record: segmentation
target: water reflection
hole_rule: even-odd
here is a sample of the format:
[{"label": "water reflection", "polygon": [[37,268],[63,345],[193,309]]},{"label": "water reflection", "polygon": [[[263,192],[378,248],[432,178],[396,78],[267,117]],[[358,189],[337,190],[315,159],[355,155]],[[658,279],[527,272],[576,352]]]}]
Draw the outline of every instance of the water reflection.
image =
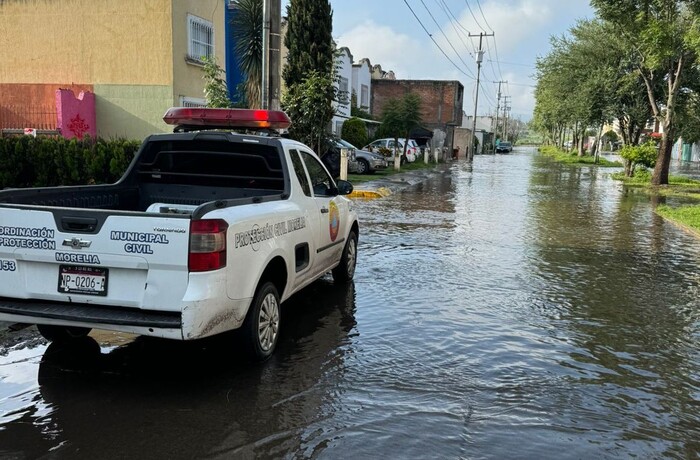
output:
[{"label": "water reflection", "polygon": [[[580,397],[567,403],[571,410],[578,417],[584,409],[588,414],[584,425],[601,433],[600,439],[617,439],[623,451],[643,453],[647,449],[662,451],[669,455],[682,457],[698,450],[697,414],[688,411],[687,403],[697,399],[698,376],[688,371],[698,366],[697,328],[700,317],[700,301],[696,295],[698,278],[697,267],[699,256],[697,241],[686,237],[654,213],[647,200],[610,192],[614,187],[606,177],[580,182],[570,177],[581,177],[580,168],[549,164],[534,168],[530,184],[542,194],[532,209],[529,224],[533,231],[532,277],[538,289],[534,296],[538,311],[553,320],[552,338],[567,345],[568,355],[559,356],[560,365],[573,371],[569,376],[571,390]],[[581,419],[565,417],[560,423],[570,427],[583,424]]]},{"label": "water reflection", "polygon": [[23,418],[0,429],[0,451],[3,455],[36,458],[51,450],[62,457],[79,458],[190,458],[206,456],[277,457],[280,452],[299,451],[304,428],[315,420],[329,416],[333,395],[323,383],[327,379],[337,380],[342,375],[346,351],[350,347],[355,320],[355,292],[353,284],[343,287],[321,280],[287,303],[283,312],[287,327],[280,339],[279,353],[263,365],[252,365],[235,356],[235,342],[228,336],[191,343],[179,343],[139,337],[127,345],[105,351],[92,337],[68,347],[54,344],[46,349],[38,369],[39,395],[50,411],[39,419],[29,411]]}]

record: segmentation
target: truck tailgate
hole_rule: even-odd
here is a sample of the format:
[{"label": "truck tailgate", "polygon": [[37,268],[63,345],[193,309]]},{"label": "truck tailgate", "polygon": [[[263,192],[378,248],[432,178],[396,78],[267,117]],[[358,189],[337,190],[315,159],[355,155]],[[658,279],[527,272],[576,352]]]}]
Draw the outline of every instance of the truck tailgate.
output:
[{"label": "truck tailgate", "polygon": [[0,297],[45,300],[76,303],[89,303],[155,310],[178,310],[188,282],[189,218],[176,216],[162,217],[154,214],[136,213],[112,213],[101,211],[58,208],[22,207],[0,207]]}]

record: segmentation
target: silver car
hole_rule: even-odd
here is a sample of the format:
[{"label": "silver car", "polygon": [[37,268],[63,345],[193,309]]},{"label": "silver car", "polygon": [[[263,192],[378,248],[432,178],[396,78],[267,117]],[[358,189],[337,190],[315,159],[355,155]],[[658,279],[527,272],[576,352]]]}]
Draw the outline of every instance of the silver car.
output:
[{"label": "silver car", "polygon": [[361,174],[371,174],[378,170],[386,169],[388,165],[385,157],[380,154],[357,148],[345,140],[341,139],[337,141],[342,144],[346,148],[354,150],[356,163],[354,172]]}]

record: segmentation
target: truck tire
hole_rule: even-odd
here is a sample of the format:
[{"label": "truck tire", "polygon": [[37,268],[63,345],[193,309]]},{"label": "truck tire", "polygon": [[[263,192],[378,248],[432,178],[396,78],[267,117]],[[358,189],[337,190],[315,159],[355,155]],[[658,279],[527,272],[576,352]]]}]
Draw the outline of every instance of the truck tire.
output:
[{"label": "truck tire", "polygon": [[348,237],[340,262],[337,267],[332,270],[332,273],[334,281],[340,283],[351,282],[354,276],[357,259],[357,236],[354,230],[351,230]]},{"label": "truck tire", "polygon": [[83,338],[87,336],[91,330],[90,328],[66,326],[47,325],[39,324],[37,327],[41,335],[46,339],[52,342],[63,343]]},{"label": "truck tire", "polygon": [[269,358],[274,351],[279,337],[280,315],[280,298],[275,285],[268,281],[259,286],[242,328],[244,344],[251,359],[255,361],[263,361]]}]

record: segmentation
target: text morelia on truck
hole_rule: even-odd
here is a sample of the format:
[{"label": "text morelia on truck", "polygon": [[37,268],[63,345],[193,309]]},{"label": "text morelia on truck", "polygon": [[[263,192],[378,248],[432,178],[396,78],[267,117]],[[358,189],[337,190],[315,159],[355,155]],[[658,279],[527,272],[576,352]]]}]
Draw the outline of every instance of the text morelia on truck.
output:
[{"label": "text morelia on truck", "polygon": [[352,202],[345,196],[353,190],[348,181],[335,182],[316,154],[307,146],[276,134],[290,126],[290,119],[281,111],[230,109],[172,108],[163,116],[166,123],[174,126],[174,133],[152,135],[146,138],[122,178],[114,184],[1,190],[0,195],[0,321],[37,326],[44,337],[54,341],[67,341],[86,336],[94,328],[180,340],[192,340],[236,330],[240,350],[261,361],[274,352],[280,332],[280,305],[293,294],[331,271],[335,283],[350,283],[355,273],[359,224]]}]

